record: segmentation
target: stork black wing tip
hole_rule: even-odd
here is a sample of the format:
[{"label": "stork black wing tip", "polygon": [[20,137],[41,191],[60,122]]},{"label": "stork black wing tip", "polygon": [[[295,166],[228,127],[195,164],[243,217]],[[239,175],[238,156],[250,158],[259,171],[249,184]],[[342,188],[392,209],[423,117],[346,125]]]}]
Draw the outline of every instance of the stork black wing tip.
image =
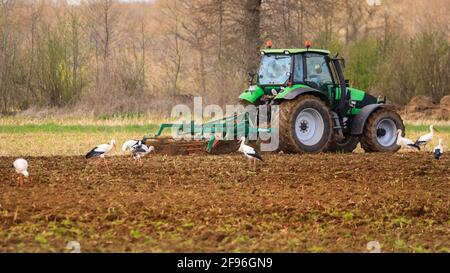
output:
[{"label": "stork black wing tip", "polygon": [[409,146],[418,150],[419,151],[421,151],[421,148],[419,144],[416,143],[414,144],[409,145]]},{"label": "stork black wing tip", "polygon": [[438,150],[434,152],[434,157],[436,160],[440,160],[440,158],[441,158],[443,154],[439,151]]},{"label": "stork black wing tip", "polygon": [[88,153],[87,153],[85,157],[86,159],[90,159],[97,156],[101,154],[101,153],[96,152],[95,150],[96,148],[94,149]]},{"label": "stork black wing tip", "polygon": [[254,157],[263,162],[264,162],[264,161],[261,155],[257,152],[256,152],[254,156],[256,156]]}]

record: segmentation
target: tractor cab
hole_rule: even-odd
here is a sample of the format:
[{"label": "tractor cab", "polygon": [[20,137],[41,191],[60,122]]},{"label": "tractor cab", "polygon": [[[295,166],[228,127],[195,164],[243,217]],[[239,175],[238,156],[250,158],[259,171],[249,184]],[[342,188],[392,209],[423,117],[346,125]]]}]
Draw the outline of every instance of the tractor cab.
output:
[{"label": "tractor cab", "polygon": [[289,49],[285,50],[268,50],[262,51],[262,57],[260,67],[257,76],[257,85],[263,87],[287,87],[296,84],[304,84],[316,89],[326,92],[329,86],[334,84],[333,76],[326,58],[330,52],[319,50],[310,50]]},{"label": "tractor cab", "polygon": [[295,99],[299,95],[313,93],[323,99],[342,120],[349,116],[354,116],[358,114],[364,106],[378,103],[378,99],[361,90],[350,88],[349,83],[344,77],[345,60],[337,55],[333,57],[330,56],[330,51],[319,49],[312,49],[310,42],[306,42],[304,49],[273,49],[269,46],[261,51],[261,59],[260,66],[257,73],[251,77],[249,89],[240,95],[240,99],[249,103],[259,105],[267,102],[267,99],[278,101]]},{"label": "tractor cab", "polygon": [[[310,44],[307,41],[305,49],[273,49],[270,47],[261,51],[261,61],[257,74],[251,77],[249,90],[243,93],[240,98],[245,101],[258,105],[267,102],[267,98],[277,101],[286,100],[290,100],[301,94],[312,93],[319,96],[339,114],[342,118],[346,116],[349,109],[352,92],[354,96],[363,96],[363,91],[356,90],[352,91],[348,90],[348,81],[345,80],[342,67],[346,65],[342,58],[334,57],[330,57],[330,51],[310,48]],[[260,100],[266,97],[266,102]]]}]

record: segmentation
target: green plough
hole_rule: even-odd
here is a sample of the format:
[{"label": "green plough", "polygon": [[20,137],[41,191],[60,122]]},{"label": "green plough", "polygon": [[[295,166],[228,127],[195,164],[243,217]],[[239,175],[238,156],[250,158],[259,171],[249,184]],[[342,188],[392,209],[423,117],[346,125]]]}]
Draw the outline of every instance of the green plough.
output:
[{"label": "green plough", "polygon": [[147,138],[147,144],[155,147],[156,152],[163,154],[180,155],[205,153],[216,154],[223,154],[235,152],[238,148],[238,141],[241,136],[250,137],[248,136],[257,135],[261,133],[270,133],[270,129],[263,129],[256,126],[251,121],[247,112],[202,124],[198,124],[194,121],[178,123],[167,123],[161,124],[156,134],[152,134]]}]

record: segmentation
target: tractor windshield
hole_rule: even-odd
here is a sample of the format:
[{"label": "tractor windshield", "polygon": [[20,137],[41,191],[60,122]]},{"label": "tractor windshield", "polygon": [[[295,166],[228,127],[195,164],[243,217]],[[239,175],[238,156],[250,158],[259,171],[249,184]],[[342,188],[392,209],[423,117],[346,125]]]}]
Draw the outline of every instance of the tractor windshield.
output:
[{"label": "tractor windshield", "polygon": [[262,59],[258,76],[259,85],[284,85],[289,80],[291,73],[292,56],[288,55],[264,55]]}]

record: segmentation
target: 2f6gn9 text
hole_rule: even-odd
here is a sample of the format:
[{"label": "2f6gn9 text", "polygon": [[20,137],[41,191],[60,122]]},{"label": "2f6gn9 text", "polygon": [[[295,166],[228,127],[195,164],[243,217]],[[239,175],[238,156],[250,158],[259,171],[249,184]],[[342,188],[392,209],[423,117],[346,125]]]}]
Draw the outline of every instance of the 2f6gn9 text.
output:
[{"label": "2f6gn9 text", "polygon": [[224,268],[271,268],[273,264],[273,262],[272,258],[222,258],[221,261],[221,267]]}]

